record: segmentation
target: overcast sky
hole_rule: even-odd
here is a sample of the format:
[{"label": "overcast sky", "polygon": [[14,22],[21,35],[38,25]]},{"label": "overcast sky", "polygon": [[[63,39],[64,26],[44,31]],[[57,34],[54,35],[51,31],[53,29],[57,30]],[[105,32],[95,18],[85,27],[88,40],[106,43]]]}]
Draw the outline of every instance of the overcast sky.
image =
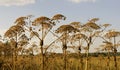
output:
[{"label": "overcast sky", "polygon": [[88,19],[96,17],[96,18],[100,18],[99,22],[98,22],[99,24],[108,23],[112,24],[112,28],[120,30],[120,0],[0,0],[0,34],[3,34],[10,26],[14,24],[15,19],[21,16],[24,16],[32,14],[33,15],[36,17],[42,16],[46,16],[50,17],[56,14],[60,13],[66,16],[67,18],[66,22],[64,23],[68,23],[74,21],[87,22]]}]

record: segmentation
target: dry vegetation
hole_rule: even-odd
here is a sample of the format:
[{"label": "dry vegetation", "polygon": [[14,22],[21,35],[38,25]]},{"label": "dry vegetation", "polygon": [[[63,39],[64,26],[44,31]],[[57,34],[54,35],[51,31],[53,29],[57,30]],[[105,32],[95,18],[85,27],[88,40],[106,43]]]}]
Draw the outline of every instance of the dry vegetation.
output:
[{"label": "dry vegetation", "polygon": [[[41,70],[41,66],[42,62],[40,59],[42,58],[38,56],[26,55],[28,56],[19,56],[17,61],[16,62],[16,70]],[[64,65],[63,61],[64,62],[62,55],[61,53],[61,55],[57,54],[51,54],[53,55],[48,55],[50,56],[46,57],[45,62],[45,70],[63,70]],[[108,60],[106,56],[103,56],[101,55],[97,57],[91,56],[89,57],[88,70],[108,70],[108,66],[107,65]],[[76,54],[68,54],[67,57],[67,62],[66,66],[67,64],[66,68],[67,66],[66,70],[84,70],[85,68],[85,57],[81,58],[82,60],[83,58],[83,63],[81,63],[79,58],[77,53],[75,57],[74,55]],[[9,57],[0,57],[0,66],[1,64],[0,70],[13,70],[12,67],[13,67],[13,63],[11,58]],[[109,70],[115,70],[114,63],[114,58],[112,57],[110,57],[110,68]],[[120,56],[117,57],[118,70],[120,70],[120,66],[119,68],[120,62],[119,64],[120,60]]]},{"label": "dry vegetation", "polygon": [[[34,20],[32,20],[33,16],[31,15],[20,17],[14,21],[15,24],[8,29],[5,33],[3,37],[1,35],[0,40],[0,70],[120,70],[120,56],[117,56],[118,52],[118,48],[120,45],[120,31],[109,29],[110,24],[97,24],[97,21],[99,21],[99,18],[95,18],[91,19],[85,23],[84,24],[79,22],[72,22],[69,24],[60,25],[58,28],[54,28],[63,20],[67,20],[65,16],[61,14],[57,14],[50,18],[43,16],[39,17]],[[90,54],[90,49],[95,43],[95,41],[102,41],[102,43],[95,48],[98,52],[105,52],[101,54],[94,53],[96,54]],[[55,47],[63,48],[62,49],[63,53],[50,52],[53,50],[48,50],[52,48],[56,49]],[[47,37],[51,32],[52,36],[50,37],[54,37],[54,40],[49,43],[49,44],[45,42],[48,41]],[[68,48],[75,50],[75,53],[70,53],[68,52]],[[80,51],[85,50],[84,54]],[[102,54],[106,54],[105,56]]]}]

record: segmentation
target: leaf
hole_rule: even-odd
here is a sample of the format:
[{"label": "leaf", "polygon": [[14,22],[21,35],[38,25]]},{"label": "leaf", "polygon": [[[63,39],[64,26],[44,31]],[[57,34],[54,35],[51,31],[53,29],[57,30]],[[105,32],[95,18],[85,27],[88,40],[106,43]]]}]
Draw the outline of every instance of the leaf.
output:
[{"label": "leaf", "polygon": [[105,28],[109,26],[111,26],[111,24],[103,24],[102,26],[106,27]]},{"label": "leaf", "polygon": [[33,26],[37,26],[42,24],[46,22],[47,23],[51,22],[51,21],[48,17],[42,16],[43,17],[39,17],[34,20],[32,24]]},{"label": "leaf", "polygon": [[24,32],[24,30],[22,26],[15,25],[11,27],[10,26],[10,30],[14,30],[13,31],[18,33],[23,32]]},{"label": "leaf", "polygon": [[99,18],[92,18],[94,19],[90,19],[89,22],[93,22],[93,23],[99,20]]},{"label": "leaf", "polygon": [[24,21],[20,21],[16,23],[18,26],[23,26],[27,23]]},{"label": "leaf", "polygon": [[93,35],[90,36],[93,37],[95,36],[98,37],[101,32],[102,31],[95,31]]},{"label": "leaf", "polygon": [[70,25],[63,25],[59,27],[56,31],[56,33],[61,33],[68,32],[69,33],[74,32],[78,32],[79,30]]},{"label": "leaf", "polygon": [[101,29],[99,28],[101,27],[96,24],[92,22],[89,22],[84,25],[83,26],[83,27],[87,27],[88,29],[88,27],[94,29]]},{"label": "leaf", "polygon": [[70,25],[76,28],[80,28],[81,26],[80,22],[71,22]]},{"label": "leaf", "polygon": [[67,18],[63,15],[61,14],[57,14],[53,16],[52,19],[53,20],[65,20]]},{"label": "leaf", "polygon": [[15,36],[17,34],[12,30],[7,30],[4,35],[4,37],[9,37],[10,38]]},{"label": "leaf", "polygon": [[76,39],[83,39],[81,38],[86,39],[87,39],[87,36],[86,35],[81,33],[82,34],[75,34],[73,38]]},{"label": "leaf", "polygon": [[51,28],[53,26],[49,23],[43,23],[43,28],[46,29]]},{"label": "leaf", "polygon": [[106,33],[105,36],[107,38],[115,37],[120,36],[120,32],[118,31],[110,31]]},{"label": "leaf", "polygon": [[20,17],[16,19],[15,23],[17,23],[21,21],[25,21],[23,20],[27,19],[27,17]]},{"label": "leaf", "polygon": [[106,44],[101,45],[103,50],[112,50],[114,46],[112,46],[114,45],[110,42],[105,41],[104,43]]}]

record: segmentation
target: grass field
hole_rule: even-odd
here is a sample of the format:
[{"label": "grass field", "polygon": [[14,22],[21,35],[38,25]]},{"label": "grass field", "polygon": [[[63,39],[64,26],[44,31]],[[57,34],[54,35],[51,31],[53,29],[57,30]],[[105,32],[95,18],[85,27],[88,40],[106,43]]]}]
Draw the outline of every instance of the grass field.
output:
[{"label": "grass field", "polygon": [[[18,56],[18,57],[15,63],[15,70],[41,70],[41,68],[42,62],[40,56],[36,55],[36,56],[31,55],[31,56],[29,55],[25,55],[27,56]],[[113,57],[111,55],[110,59],[109,67],[107,63],[108,61],[108,60],[107,56],[98,55],[97,57],[91,56],[89,56],[88,65],[88,70],[115,70]],[[53,54],[51,55],[47,55],[45,58],[45,70],[64,70],[64,62],[62,54],[58,55],[59,54]],[[68,54],[67,57],[67,69],[65,70],[84,70],[85,66],[85,61],[86,57],[83,57],[79,58],[77,54]],[[5,57],[1,56],[0,59],[0,70],[13,70],[13,64],[12,60],[13,61],[12,57],[6,56],[8,57]],[[117,56],[117,58],[118,70],[120,70],[120,56]]]}]

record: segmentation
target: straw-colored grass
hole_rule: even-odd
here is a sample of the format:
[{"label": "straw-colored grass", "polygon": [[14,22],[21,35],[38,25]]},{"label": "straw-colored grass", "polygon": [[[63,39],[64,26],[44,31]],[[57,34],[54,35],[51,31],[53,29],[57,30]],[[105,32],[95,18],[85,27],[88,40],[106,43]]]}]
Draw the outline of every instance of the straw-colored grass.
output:
[{"label": "straw-colored grass", "polygon": [[[16,70],[41,70],[41,66],[42,62],[40,56],[18,56],[18,60],[16,62]],[[64,65],[63,61],[64,63],[63,56],[61,55],[57,55],[53,54],[53,55],[46,56],[45,63],[45,70],[63,70]],[[107,57],[103,56],[100,56],[96,57],[90,56],[89,58],[88,69],[91,70],[108,70],[107,61],[108,61]],[[79,59],[78,57],[72,56],[67,55],[67,70],[84,70],[85,64],[85,57]],[[12,58],[8,57],[0,57],[0,70],[12,70]],[[110,70],[114,70],[115,66],[114,68],[114,61],[112,55],[110,58],[110,65],[109,63],[110,67],[109,66]],[[120,70],[120,56],[117,56],[117,58],[118,70]],[[80,61],[80,59],[83,59],[83,65]]]}]

